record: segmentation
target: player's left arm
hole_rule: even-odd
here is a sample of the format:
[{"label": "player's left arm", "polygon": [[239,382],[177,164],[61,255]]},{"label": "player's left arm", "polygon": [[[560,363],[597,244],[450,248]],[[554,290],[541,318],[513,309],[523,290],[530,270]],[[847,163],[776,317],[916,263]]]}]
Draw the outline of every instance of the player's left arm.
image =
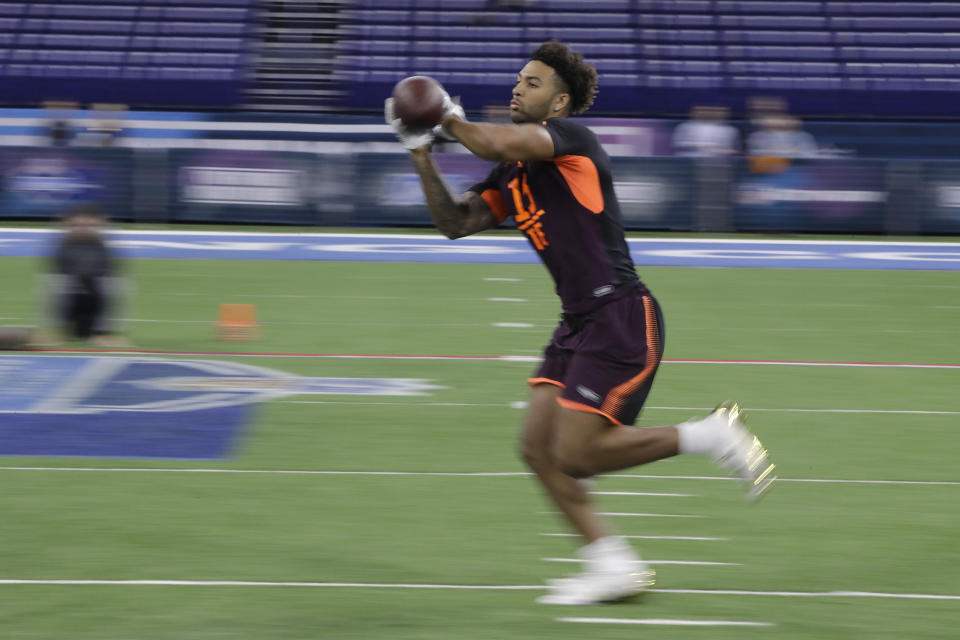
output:
[{"label": "player's left arm", "polygon": [[508,162],[541,160],[553,157],[555,152],[553,139],[545,127],[537,124],[500,124],[468,122],[454,115],[448,115],[443,122],[444,131],[454,137],[470,151],[481,158],[497,162]]}]

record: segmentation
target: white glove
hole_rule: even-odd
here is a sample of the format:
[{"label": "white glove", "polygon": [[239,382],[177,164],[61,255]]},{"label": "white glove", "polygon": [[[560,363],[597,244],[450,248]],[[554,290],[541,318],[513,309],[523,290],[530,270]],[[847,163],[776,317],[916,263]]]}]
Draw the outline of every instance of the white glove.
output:
[{"label": "white glove", "polygon": [[388,97],[385,101],[384,111],[386,122],[391,125],[398,139],[404,148],[411,150],[430,145],[434,140],[435,135],[430,129],[422,130],[411,130],[406,127],[399,118],[395,118],[393,107],[393,99]]},{"label": "white glove", "polygon": [[[464,109],[458,102],[459,98],[453,99],[444,90],[444,112],[442,120],[446,120],[448,116],[453,115],[462,120],[466,120]],[[452,141],[456,141],[456,138],[444,130],[442,122],[433,128],[433,134],[437,137]]]}]

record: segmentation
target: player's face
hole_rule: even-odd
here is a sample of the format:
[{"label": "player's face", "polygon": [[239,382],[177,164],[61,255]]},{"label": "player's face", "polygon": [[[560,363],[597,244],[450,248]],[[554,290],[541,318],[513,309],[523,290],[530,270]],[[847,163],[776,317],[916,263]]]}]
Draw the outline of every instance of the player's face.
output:
[{"label": "player's face", "polygon": [[517,75],[517,82],[512,91],[512,99],[510,103],[510,115],[512,122],[517,123],[538,122],[552,115],[556,115],[551,108],[554,99],[558,94],[556,83],[556,73],[553,68],[539,61],[529,61]]}]

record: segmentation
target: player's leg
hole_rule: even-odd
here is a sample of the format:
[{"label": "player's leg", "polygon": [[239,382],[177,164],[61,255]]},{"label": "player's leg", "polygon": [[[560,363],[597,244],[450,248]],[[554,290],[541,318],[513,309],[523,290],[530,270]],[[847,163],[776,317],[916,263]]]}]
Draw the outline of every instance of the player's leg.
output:
[{"label": "player's leg", "polygon": [[743,425],[737,404],[722,405],[706,418],[671,426],[642,428],[632,426],[645,402],[659,367],[664,339],[663,320],[656,299],[642,294],[606,305],[592,315],[589,329],[582,337],[579,351],[571,357],[564,379],[566,386],[558,401],[563,407],[556,432],[555,455],[562,471],[575,477],[585,477],[628,468],[682,453],[708,454],[722,467],[739,475],[748,483],[750,497],[760,496],[774,479],[773,469],[761,444]]},{"label": "player's leg", "polygon": [[610,534],[604,523],[595,512],[583,483],[560,470],[554,455],[557,423],[561,410],[557,400],[562,389],[554,384],[542,383],[531,387],[529,403],[520,441],[520,454],[527,465],[534,473],[550,499],[588,544]]},{"label": "player's leg", "polygon": [[560,471],[554,456],[557,427],[569,413],[605,421],[602,416],[564,410],[557,402],[562,388],[549,384],[538,384],[532,387],[530,404],[525,422],[521,444],[522,456],[550,497],[576,531],[580,533],[586,543],[577,551],[583,563],[583,572],[575,576],[550,582],[548,594],[538,599],[540,603],[571,605],[616,601],[636,595],[653,584],[654,574],[640,559],[622,537],[611,534],[606,522],[597,514],[583,482]]},{"label": "player's leg", "polygon": [[675,426],[641,427],[613,424],[605,416],[591,412],[561,407],[555,439],[554,452],[559,468],[566,474],[576,478],[589,477],[602,473],[624,469],[673,456],[678,453],[678,431]]}]

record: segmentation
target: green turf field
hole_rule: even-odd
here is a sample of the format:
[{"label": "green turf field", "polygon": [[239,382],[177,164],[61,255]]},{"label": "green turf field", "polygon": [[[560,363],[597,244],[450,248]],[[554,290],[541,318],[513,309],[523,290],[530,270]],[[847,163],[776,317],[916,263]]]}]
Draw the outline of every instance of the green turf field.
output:
[{"label": "green turf field", "polygon": [[[575,608],[535,605],[543,579],[575,571],[575,565],[545,560],[573,557],[575,545],[562,524],[550,511],[513,451],[531,363],[523,361],[222,357],[308,376],[425,378],[442,387],[426,397],[296,396],[268,403],[229,460],[196,462],[118,459],[1,458],[0,537],[0,638],[39,640],[482,639],[653,638],[668,640],[744,638],[914,640],[957,637],[960,603],[958,424],[960,417],[960,369],[664,363],[640,424],[678,423],[732,396],[751,408],[750,423],[769,449],[782,478],[765,501],[749,506],[736,482],[722,478],[704,458],[676,458],[598,480],[598,491],[676,494],[647,496],[598,495],[605,512],[661,514],[613,518],[620,533],[653,538],[632,540],[659,571],[657,589],[638,604]],[[556,321],[558,308],[542,266],[143,260],[128,263],[136,286],[129,335],[141,349],[165,351],[412,355],[536,356]],[[666,312],[666,359],[960,364],[960,273],[949,272],[640,268]],[[3,324],[30,322],[35,316],[34,259],[3,258]],[[217,342],[212,327],[218,303],[256,303],[263,337],[248,344]],[[568,618],[769,623],[773,626],[648,626],[563,620]],[[186,584],[128,584],[126,580],[182,581]],[[106,584],[43,584],[62,580],[110,582]]]}]

